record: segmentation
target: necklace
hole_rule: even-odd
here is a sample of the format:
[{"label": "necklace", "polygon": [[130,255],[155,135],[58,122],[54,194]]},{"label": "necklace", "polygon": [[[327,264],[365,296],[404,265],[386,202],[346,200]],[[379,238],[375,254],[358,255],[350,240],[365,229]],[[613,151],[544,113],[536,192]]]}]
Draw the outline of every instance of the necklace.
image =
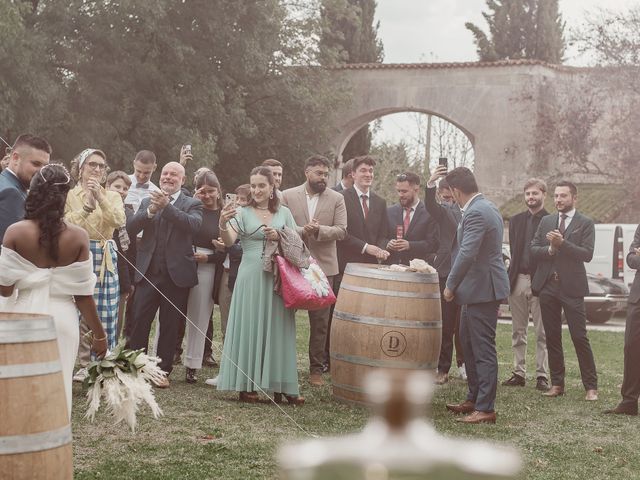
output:
[{"label": "necklace", "polygon": [[255,208],[258,210],[268,210],[269,208],[268,206],[264,207],[261,207],[257,205],[255,205]]}]

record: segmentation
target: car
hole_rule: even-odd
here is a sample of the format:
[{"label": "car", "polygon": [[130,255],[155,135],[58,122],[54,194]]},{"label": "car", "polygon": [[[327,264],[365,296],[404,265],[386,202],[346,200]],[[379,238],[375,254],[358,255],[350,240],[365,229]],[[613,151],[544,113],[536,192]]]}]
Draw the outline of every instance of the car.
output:
[{"label": "car", "polygon": [[[601,275],[587,273],[589,293],[585,298],[585,306],[587,321],[594,324],[602,324],[607,322],[618,312],[626,310],[629,290],[622,280],[618,280],[610,279]],[[510,263],[510,252],[508,243],[504,243],[502,248],[503,258],[508,271]]]}]

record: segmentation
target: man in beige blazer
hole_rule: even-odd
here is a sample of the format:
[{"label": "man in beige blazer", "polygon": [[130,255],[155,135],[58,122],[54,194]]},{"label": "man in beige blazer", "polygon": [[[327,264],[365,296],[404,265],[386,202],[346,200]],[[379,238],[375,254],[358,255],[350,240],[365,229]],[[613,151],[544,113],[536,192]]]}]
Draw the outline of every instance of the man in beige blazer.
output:
[{"label": "man in beige blazer", "polygon": [[[288,206],[292,213],[298,227],[298,231],[328,279],[332,287],[334,278],[338,273],[338,263],[336,242],[346,237],[347,218],[346,209],[343,195],[331,189],[326,189],[331,164],[327,158],[316,155],[307,159],[305,165],[305,174],[307,181],[303,184],[283,192],[283,204]],[[314,386],[323,386],[322,371],[325,360],[325,344],[328,333],[330,307],[321,310],[309,311],[310,330],[309,349],[310,371],[309,383]]]}]

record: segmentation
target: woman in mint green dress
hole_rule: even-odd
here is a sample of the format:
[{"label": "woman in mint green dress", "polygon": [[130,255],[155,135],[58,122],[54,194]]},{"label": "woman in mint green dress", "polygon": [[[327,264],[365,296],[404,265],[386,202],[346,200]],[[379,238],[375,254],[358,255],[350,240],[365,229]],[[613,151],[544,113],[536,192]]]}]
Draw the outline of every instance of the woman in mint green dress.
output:
[{"label": "woman in mint green dress", "polygon": [[250,178],[252,200],[246,207],[226,206],[219,215],[221,236],[226,246],[232,246],[238,236],[241,241],[243,255],[233,292],[219,376],[217,382],[218,390],[240,391],[240,401],[252,403],[258,401],[257,387],[265,391],[274,392],[274,399],[279,402],[284,397],[290,404],[301,405],[305,399],[299,395],[296,356],[296,340],[294,310],[286,309],[281,298],[273,290],[273,274],[262,269],[262,255],[266,239],[278,240],[278,230],[285,226],[295,230],[295,222],[288,208],[280,205],[275,189],[273,175],[268,167],[257,167],[252,170]]}]

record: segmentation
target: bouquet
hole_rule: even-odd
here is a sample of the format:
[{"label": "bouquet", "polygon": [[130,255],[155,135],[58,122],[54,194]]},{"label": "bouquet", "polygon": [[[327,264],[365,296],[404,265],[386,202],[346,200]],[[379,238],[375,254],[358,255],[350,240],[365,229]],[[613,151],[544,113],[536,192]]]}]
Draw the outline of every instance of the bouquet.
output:
[{"label": "bouquet", "polygon": [[158,366],[159,358],[147,356],[143,350],[126,350],[122,341],[113,351],[108,353],[103,359],[92,362],[87,368],[88,375],[83,384],[88,387],[87,398],[87,411],[84,417],[93,421],[103,399],[106,404],[106,409],[115,419],[115,424],[124,420],[134,433],[136,425],[136,417],[140,404],[145,403],[149,406],[155,419],[163,414],[155,399],[151,383],[160,380],[166,375]]}]

